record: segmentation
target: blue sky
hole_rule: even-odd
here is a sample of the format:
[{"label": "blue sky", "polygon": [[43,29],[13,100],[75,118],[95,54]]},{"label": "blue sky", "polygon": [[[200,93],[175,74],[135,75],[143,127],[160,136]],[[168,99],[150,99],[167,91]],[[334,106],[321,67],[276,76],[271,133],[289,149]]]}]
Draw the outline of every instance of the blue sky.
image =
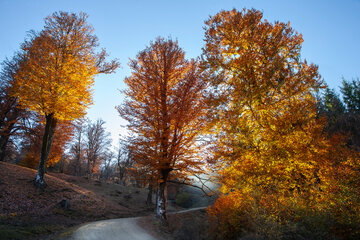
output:
[{"label": "blue sky", "polygon": [[93,120],[100,118],[106,121],[107,130],[111,132],[115,145],[125,123],[118,114],[114,107],[122,103],[123,97],[118,90],[126,88],[123,82],[124,77],[131,75],[128,66],[129,58],[133,58],[153,40],[158,36],[169,37],[177,39],[189,58],[200,56],[203,43],[203,32],[204,21],[221,10],[253,8],[263,11],[265,18],[272,22],[276,20],[284,22],[290,21],[292,27],[303,35],[304,40],[302,52],[302,57],[319,66],[319,72],[330,87],[336,88],[340,85],[342,77],[349,79],[360,77],[360,0],[305,0],[301,1],[259,0],[207,0],[158,1],[142,0],[124,1],[96,0],[64,0],[60,1],[50,0],[0,0],[0,61],[12,56],[26,36],[26,32],[32,29],[41,30],[46,16],[56,11],[85,12],[89,14],[88,22],[93,25],[102,47],[107,48],[111,58],[119,58],[121,67],[116,74],[97,76],[94,91],[94,105],[88,110],[88,117]]}]

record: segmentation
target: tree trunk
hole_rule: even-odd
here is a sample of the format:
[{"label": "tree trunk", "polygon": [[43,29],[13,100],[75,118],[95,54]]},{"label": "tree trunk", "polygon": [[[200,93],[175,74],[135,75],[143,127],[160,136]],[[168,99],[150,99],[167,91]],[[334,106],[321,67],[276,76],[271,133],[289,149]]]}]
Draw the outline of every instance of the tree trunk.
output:
[{"label": "tree trunk", "polygon": [[43,137],[41,151],[40,160],[38,168],[38,171],[34,183],[36,187],[42,188],[46,187],[46,184],[44,178],[46,164],[50,151],[53,138],[57,121],[54,117],[53,113],[45,116],[46,118],[46,122],[45,129]]},{"label": "tree trunk", "polygon": [[6,150],[7,145],[9,140],[10,135],[5,134],[7,135],[3,136],[1,136],[0,139],[0,161],[4,161],[5,160]]},{"label": "tree trunk", "polygon": [[59,169],[60,173],[64,173],[64,163],[65,165],[64,160],[64,155],[62,155],[60,160],[60,164]]},{"label": "tree trunk", "polygon": [[76,176],[80,176],[81,175],[80,164],[81,164],[80,161],[81,163],[80,158],[80,153],[76,153],[75,164],[75,174]]},{"label": "tree trunk", "polygon": [[167,183],[168,171],[162,171],[162,181],[159,183],[157,200],[156,207],[156,217],[160,219],[162,223],[167,223],[166,209],[167,203]]},{"label": "tree trunk", "polygon": [[80,144],[79,142],[77,146],[76,144],[75,152],[76,150],[75,161],[75,174],[76,176],[80,176],[81,174],[81,149]]},{"label": "tree trunk", "polygon": [[152,202],[153,188],[153,187],[150,183],[148,189],[149,191],[147,197],[146,203],[148,207],[151,206]]},{"label": "tree trunk", "polygon": [[80,122],[75,128],[77,132],[77,141],[75,144],[75,175],[78,176],[82,176],[82,159],[81,161],[82,155],[82,147],[81,143],[82,137],[82,126]]},{"label": "tree trunk", "polygon": [[156,207],[156,217],[160,219],[162,223],[163,222],[167,222],[166,209],[166,189],[167,185],[166,182],[162,182],[159,184],[158,191],[158,197]]},{"label": "tree trunk", "polygon": [[119,184],[125,186],[125,181],[124,177],[125,173],[125,168],[121,167],[119,163],[118,165],[119,169]]},{"label": "tree trunk", "polygon": [[158,201],[159,197],[158,199],[159,194],[159,190],[157,189],[155,192],[155,196],[156,194],[155,198],[155,202],[157,205]]},{"label": "tree trunk", "polygon": [[12,133],[11,133],[14,127],[15,123],[13,120],[12,123],[8,124],[8,126],[3,129],[2,130],[0,138],[0,161],[4,161],[5,160],[6,150],[7,144],[8,146],[9,139]]},{"label": "tree trunk", "polygon": [[90,160],[88,156],[87,163],[87,170],[86,171],[88,180],[92,179],[91,178],[91,172],[90,168],[91,170],[90,164]]}]

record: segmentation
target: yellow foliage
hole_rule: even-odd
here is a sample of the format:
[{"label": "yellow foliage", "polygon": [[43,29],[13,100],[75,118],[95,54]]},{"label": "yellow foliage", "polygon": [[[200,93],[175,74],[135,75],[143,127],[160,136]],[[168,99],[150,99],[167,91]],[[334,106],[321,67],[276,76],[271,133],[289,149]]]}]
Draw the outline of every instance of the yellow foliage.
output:
[{"label": "yellow foliage", "polygon": [[[302,37],[287,24],[276,22],[272,24],[262,19],[262,13],[253,9],[240,11],[223,11],[210,18],[206,23],[204,58],[205,71],[212,86],[209,102],[213,105],[213,116],[211,120],[214,125],[212,133],[216,140],[212,146],[214,162],[218,165],[222,196],[211,211],[219,219],[225,218],[226,222],[239,221],[251,205],[255,204],[257,210],[263,209],[266,217],[277,220],[288,220],[292,218],[292,214],[300,209],[312,212],[332,212],[338,216],[346,214],[354,221],[359,212],[359,200],[354,190],[359,188],[359,156],[346,148],[344,138],[340,136],[333,136],[330,140],[324,132],[325,120],[317,117],[315,92],[323,86],[316,66],[300,60]],[[352,178],[342,178],[344,174]],[[242,225],[237,223],[231,227]]]},{"label": "yellow foliage", "polygon": [[100,73],[110,73],[119,66],[115,59],[112,63],[105,63],[106,50],[104,50],[99,53],[95,53],[95,49],[98,45],[97,38],[93,33],[93,29],[86,21],[87,15],[83,13],[77,15],[64,12],[59,12],[50,16],[45,19],[45,29],[38,33],[32,32],[32,37],[21,46],[24,53],[25,59],[16,76],[16,83],[12,94],[18,98],[21,105],[29,110],[35,111],[43,115],[47,115],[54,114],[54,118],[60,120],[72,120],[83,117],[86,109],[92,102],[92,87],[94,83],[94,75]]},{"label": "yellow foliage", "polygon": [[238,188],[261,189],[265,192],[271,192],[284,195],[296,192],[308,192],[317,187],[315,183],[321,180],[318,172],[320,167],[325,165],[327,160],[319,157],[322,150],[327,145],[325,137],[322,135],[323,123],[321,119],[317,119],[316,108],[316,100],[313,95],[316,90],[322,87],[317,67],[299,59],[302,37],[286,24],[277,22],[273,24],[261,20],[262,15],[259,11],[251,10],[239,12],[234,10],[221,12],[210,19],[207,23],[205,56],[208,66],[207,73],[218,76],[211,81],[216,90],[213,94],[218,101],[213,103],[217,110],[214,114],[218,120],[214,129],[217,136],[217,141],[214,145],[214,156],[222,166],[220,174],[224,192]]},{"label": "yellow foliage", "polygon": [[[37,36],[30,42],[25,43],[22,49],[26,52],[28,60],[22,66],[16,78],[16,85],[14,91],[19,98],[19,103],[29,109],[45,115],[46,114],[55,113],[55,118],[62,120],[70,120],[81,117],[85,114],[84,110],[92,102],[91,95],[91,87],[94,81],[93,76],[96,72],[95,63],[95,59],[85,55],[79,54],[63,54],[64,49],[59,49],[58,44],[59,39],[55,39],[47,36],[46,32],[42,32],[39,36]],[[72,48],[71,44],[68,48]]]},{"label": "yellow foliage", "polygon": [[17,98],[19,104],[23,109],[34,111],[45,117],[46,121],[41,150],[38,172],[36,179],[36,185],[40,187],[46,186],[44,180],[45,165],[51,148],[52,139],[57,121],[70,121],[85,116],[87,107],[92,103],[92,87],[94,83],[94,75],[100,73],[112,73],[119,65],[115,59],[109,63],[105,63],[107,53],[104,49],[98,53],[94,52],[98,46],[97,38],[93,33],[93,28],[86,22],[87,16],[85,13],[78,14],[63,12],[56,12],[45,19],[45,27],[41,32],[37,33],[32,30],[31,37],[22,45],[22,49],[24,58],[15,76],[15,83],[11,95]]}]

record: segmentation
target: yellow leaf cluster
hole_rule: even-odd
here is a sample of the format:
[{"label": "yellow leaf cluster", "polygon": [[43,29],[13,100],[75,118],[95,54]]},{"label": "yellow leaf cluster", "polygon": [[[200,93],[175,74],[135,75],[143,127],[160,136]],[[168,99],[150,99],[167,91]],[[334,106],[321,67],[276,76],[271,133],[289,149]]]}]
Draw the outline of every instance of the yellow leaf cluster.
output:
[{"label": "yellow leaf cluster", "polygon": [[13,95],[17,96],[20,104],[29,110],[35,111],[41,114],[46,115],[53,113],[55,118],[61,120],[72,120],[81,117],[85,115],[85,110],[92,102],[92,92],[91,88],[94,82],[94,75],[98,73],[97,64],[97,56],[94,52],[94,37],[92,34],[92,28],[85,23],[86,15],[77,16],[61,12],[51,16],[46,19],[45,29],[39,33],[33,33],[31,38],[24,43],[22,47],[26,60],[21,66],[17,75]]},{"label": "yellow leaf cluster", "polygon": [[213,115],[217,119],[213,134],[217,136],[213,146],[214,157],[221,166],[220,176],[224,194],[238,188],[244,191],[260,191],[265,194],[272,194],[278,196],[301,196],[305,198],[316,195],[313,191],[318,191],[322,182],[322,191],[327,187],[325,177],[321,175],[321,170],[329,164],[329,159],[323,157],[329,150],[329,145],[326,138],[322,132],[324,124],[322,120],[317,118],[315,92],[323,86],[316,66],[308,64],[299,58],[302,40],[301,35],[297,33],[287,24],[277,22],[272,24],[262,19],[262,13],[255,10],[244,10],[240,12],[233,10],[220,12],[206,22],[206,46],[204,50],[206,66],[206,71],[213,87],[212,96],[218,101],[213,101],[214,109]]}]

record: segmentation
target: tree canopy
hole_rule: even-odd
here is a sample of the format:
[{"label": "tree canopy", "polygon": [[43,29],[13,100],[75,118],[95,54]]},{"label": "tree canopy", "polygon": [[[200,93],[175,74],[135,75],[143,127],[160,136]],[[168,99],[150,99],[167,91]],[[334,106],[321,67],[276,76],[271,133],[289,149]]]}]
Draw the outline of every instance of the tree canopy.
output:
[{"label": "tree canopy", "polygon": [[166,219],[165,210],[166,199],[164,193],[168,178],[180,177],[185,178],[187,173],[192,173],[200,171],[202,162],[197,151],[197,147],[195,143],[196,137],[202,129],[204,125],[202,118],[204,111],[204,104],[203,91],[205,86],[197,60],[186,60],[184,52],[175,41],[159,38],[148,47],[139,53],[135,59],[131,60],[130,65],[133,74],[124,80],[129,88],[124,92],[126,96],[125,103],[118,107],[119,114],[129,122],[128,127],[132,136],[128,138],[132,155],[137,163],[148,168],[160,184],[159,201],[157,215],[162,218]]},{"label": "tree canopy", "polygon": [[28,110],[36,112],[44,116],[46,120],[43,138],[38,173],[35,184],[41,186],[46,185],[43,179],[45,164],[51,148],[52,140],[56,126],[57,120],[72,120],[80,118],[84,116],[87,108],[92,102],[92,87],[94,83],[94,76],[99,73],[112,73],[119,65],[117,61],[106,62],[106,50],[101,50],[97,54],[98,40],[91,25],[87,24],[87,15],[84,13],[77,14],[64,12],[56,12],[45,18],[45,25],[43,30],[39,32],[32,31],[29,37],[22,46],[22,51],[26,59],[21,65],[16,75],[16,79],[12,94],[18,97],[19,104]]},{"label": "tree canopy", "polygon": [[300,59],[300,53],[302,37],[298,34],[287,24],[277,22],[272,24],[262,19],[262,13],[255,10],[240,11],[233,10],[220,12],[206,22],[206,45],[204,49],[205,67],[212,85],[211,97],[214,105],[214,115],[218,120],[216,127],[217,141],[214,148],[216,157],[220,163],[225,162],[227,166],[223,174],[227,191],[232,188],[255,187],[280,191],[294,189],[304,190],[300,183],[303,177],[312,182],[318,177],[315,172],[322,163],[314,154],[322,139],[320,135],[323,126],[317,122],[316,99],[312,94],[322,86],[316,66],[308,64]]},{"label": "tree canopy", "polygon": [[46,115],[53,113],[55,118],[61,120],[71,120],[79,118],[85,115],[85,110],[92,102],[92,92],[91,88],[94,82],[94,75],[100,73],[110,73],[118,67],[116,60],[109,63],[105,62],[106,51],[103,50],[99,53],[95,53],[98,46],[98,40],[91,25],[87,23],[87,15],[84,13],[77,14],[64,12],[56,12],[45,19],[45,26],[43,30],[39,32],[32,31],[29,37],[21,47],[27,59],[21,66],[16,78],[17,79],[14,91],[14,95],[18,96],[20,104],[30,110]]}]

